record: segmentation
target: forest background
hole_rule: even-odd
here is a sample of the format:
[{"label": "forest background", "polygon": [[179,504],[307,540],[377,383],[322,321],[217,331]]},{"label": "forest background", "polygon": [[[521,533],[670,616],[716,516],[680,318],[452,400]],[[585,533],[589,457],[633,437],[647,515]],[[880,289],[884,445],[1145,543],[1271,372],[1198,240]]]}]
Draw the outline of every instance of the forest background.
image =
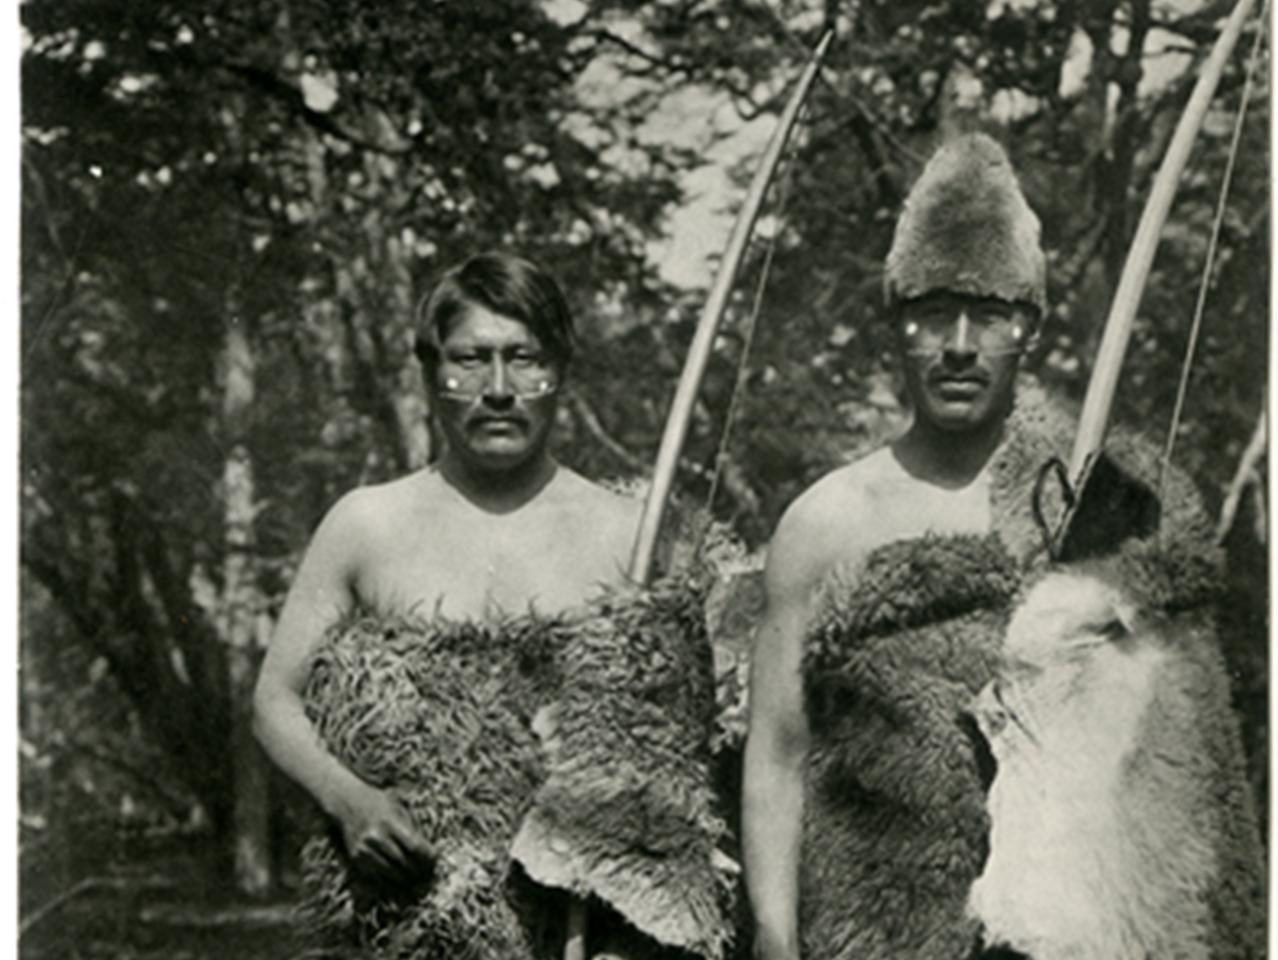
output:
[{"label": "forest background", "polygon": [[[710,505],[758,558],[783,507],[819,474],[877,444],[903,421],[881,308],[881,265],[902,199],[932,148],[950,133],[983,128],[1006,144],[1043,226],[1050,286],[1045,340],[1029,365],[1052,389],[1079,399],[1140,209],[1196,72],[1230,3],[1159,0],[1003,2],[659,0],[481,0],[463,3],[221,0],[26,0],[22,5],[20,638],[21,908],[32,957],[76,900],[118,894],[164,874],[168,859],[128,872],[149,848],[198,852],[199,889],[225,897],[288,898],[302,800],[267,767],[247,733],[246,696],[300,552],[325,509],[348,487],[390,478],[428,462],[435,444],[408,333],[415,303],[443,268],[483,248],[512,248],[546,265],[565,286],[584,342],[559,414],[558,456],[588,476],[640,481],[648,469],[727,222],[793,80],[824,26],[838,32],[732,300],[695,414],[677,485],[684,502]],[[1267,807],[1267,515],[1265,459],[1252,460],[1266,400],[1270,247],[1269,54],[1261,45],[1174,454],[1229,532],[1224,637],[1258,798]],[[1119,392],[1118,417],[1164,442],[1244,83],[1254,24],[1235,51],[1188,165],[1141,308]],[[747,327],[769,250],[754,336]],[[744,381],[727,429],[739,369]]]}]

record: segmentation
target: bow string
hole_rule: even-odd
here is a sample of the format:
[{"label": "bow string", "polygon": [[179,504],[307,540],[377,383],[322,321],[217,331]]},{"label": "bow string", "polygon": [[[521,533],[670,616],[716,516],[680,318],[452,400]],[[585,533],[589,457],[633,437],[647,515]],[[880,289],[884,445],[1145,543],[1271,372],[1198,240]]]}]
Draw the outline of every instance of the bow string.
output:
[{"label": "bow string", "polygon": [[642,586],[651,579],[655,551],[679,459],[690,423],[696,399],[733,286],[764,199],[807,95],[819,71],[821,63],[833,37],[833,30],[826,29],[801,75],[767,146],[733,226],[724,255],[698,322],[667,419],[633,549],[629,571],[630,580]]},{"label": "bow string", "polygon": [[1256,0],[1239,0],[1221,31],[1202,69],[1158,170],[1122,270],[1120,280],[1106,320],[1065,475],[1066,514],[1055,530],[1048,532],[1049,547],[1057,557],[1063,553],[1073,520],[1080,515],[1090,474],[1099,457],[1110,422],[1118,379],[1137,313],[1162,232],[1193,145],[1230,56]]}]

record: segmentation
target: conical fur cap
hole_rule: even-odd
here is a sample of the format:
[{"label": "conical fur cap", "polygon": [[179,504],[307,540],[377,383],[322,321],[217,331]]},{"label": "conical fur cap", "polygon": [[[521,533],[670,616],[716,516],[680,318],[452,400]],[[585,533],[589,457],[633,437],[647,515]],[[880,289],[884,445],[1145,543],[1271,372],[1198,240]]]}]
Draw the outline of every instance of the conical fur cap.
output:
[{"label": "conical fur cap", "polygon": [[1023,196],[1004,148],[985,134],[967,134],[944,145],[932,156],[906,199],[886,262],[885,293],[889,305],[941,291],[1030,303],[1043,310],[1046,298],[1045,258],[1040,247],[1040,223]]}]

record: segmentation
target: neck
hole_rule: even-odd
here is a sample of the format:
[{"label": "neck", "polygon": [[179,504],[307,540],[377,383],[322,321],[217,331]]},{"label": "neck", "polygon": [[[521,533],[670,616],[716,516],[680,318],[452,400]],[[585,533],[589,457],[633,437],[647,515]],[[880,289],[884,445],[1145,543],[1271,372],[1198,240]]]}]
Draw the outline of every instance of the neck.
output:
[{"label": "neck", "polygon": [[467,500],[484,511],[492,513],[505,513],[514,511],[530,502],[550,483],[558,469],[556,461],[546,453],[516,465],[497,469],[490,466],[470,462],[452,452],[446,452],[435,466],[444,480]]},{"label": "neck", "polygon": [[911,428],[892,446],[898,460],[908,472],[943,487],[954,488],[966,486],[983,470],[1004,436],[1005,420],[999,419],[988,425],[969,431],[948,431],[940,429],[916,416]]}]

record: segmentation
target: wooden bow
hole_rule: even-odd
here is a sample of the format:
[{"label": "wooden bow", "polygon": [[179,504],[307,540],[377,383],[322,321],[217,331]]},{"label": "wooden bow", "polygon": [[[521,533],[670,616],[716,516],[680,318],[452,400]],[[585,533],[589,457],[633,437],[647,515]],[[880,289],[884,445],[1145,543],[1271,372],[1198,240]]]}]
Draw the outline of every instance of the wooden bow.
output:
[{"label": "wooden bow", "polygon": [[784,110],[754,176],[742,207],[733,226],[725,252],[710,293],[703,307],[666,423],[631,558],[629,576],[637,585],[647,584],[651,576],[655,551],[674,478],[696,400],[730,294],[766,193],[803,104],[833,36],[833,30],[827,30],[819,41]]},{"label": "wooden bow", "polygon": [[1116,387],[1137,311],[1167,216],[1194,142],[1228,60],[1254,4],[1254,0],[1239,0],[1225,25],[1203,67],[1156,176],[1126,260],[1107,319],[1086,395],[1067,469],[1068,484],[1067,497],[1071,505],[1053,539],[1058,553],[1066,542],[1105,439],[1111,416]]},{"label": "wooden bow", "polygon": [[[640,587],[650,582],[656,548],[667,503],[694,406],[726,305],[769,185],[833,35],[828,29],[820,40],[782,114],[734,224],[725,253],[698,322],[667,419],[631,557],[628,577]],[[564,960],[585,960],[588,911],[583,901],[575,897],[570,903]]]}]

